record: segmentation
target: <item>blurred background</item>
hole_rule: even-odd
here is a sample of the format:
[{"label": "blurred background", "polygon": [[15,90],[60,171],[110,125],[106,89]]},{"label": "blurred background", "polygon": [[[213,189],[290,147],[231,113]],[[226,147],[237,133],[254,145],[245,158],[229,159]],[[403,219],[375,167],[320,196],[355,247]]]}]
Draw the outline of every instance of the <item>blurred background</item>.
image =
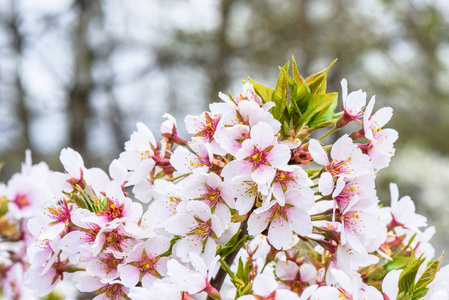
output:
[{"label": "blurred background", "polygon": [[169,112],[177,118],[180,129],[184,128],[183,119],[186,114],[198,114],[207,109],[207,104],[218,100],[218,91],[237,93],[241,90],[241,80],[248,77],[274,88],[278,74],[278,67],[295,56],[301,75],[307,76],[323,69],[334,59],[339,58],[330,73],[328,90],[341,92],[340,82],[343,77],[348,79],[350,91],[362,89],[370,96],[376,95],[375,110],[383,106],[394,107],[394,115],[387,127],[394,127],[399,133],[395,155],[389,168],[382,170],[377,179],[379,197],[386,205],[390,203],[388,185],[390,181],[398,183],[401,195],[409,194],[416,201],[418,212],[428,217],[428,224],[437,226],[437,235],[432,239],[438,254],[444,249],[449,250],[449,195],[449,2],[445,0],[412,0],[408,1],[380,0],[296,0],[135,0],[131,1],[51,0],[0,0],[0,161],[5,163],[0,175],[0,181],[7,181],[13,173],[19,171],[25,149],[32,149],[34,162],[45,160],[53,170],[63,170],[58,158],[61,148],[72,147],[83,155],[87,167],[99,166],[105,169],[110,161],[118,156],[138,121],[142,121],[158,135],[163,112]]}]

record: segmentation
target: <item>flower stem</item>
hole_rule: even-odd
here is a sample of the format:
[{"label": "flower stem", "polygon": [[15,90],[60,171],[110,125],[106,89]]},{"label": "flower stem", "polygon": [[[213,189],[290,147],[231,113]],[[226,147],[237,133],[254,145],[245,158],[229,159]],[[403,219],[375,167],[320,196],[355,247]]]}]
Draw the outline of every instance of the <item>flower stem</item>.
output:
[{"label": "flower stem", "polygon": [[[218,291],[220,291],[222,285],[227,274],[226,270],[225,270],[221,267],[220,269],[216,276],[211,280],[210,284]],[[241,248],[239,248],[234,251],[225,257],[224,260],[229,266],[231,266],[240,249]],[[239,235],[239,239],[240,239],[247,234],[247,220],[243,221],[240,226],[241,231]],[[206,300],[214,300],[212,297],[208,296]]]},{"label": "flower stem", "polygon": [[336,131],[338,129],[335,125],[333,128],[326,133],[321,137],[317,140],[320,141],[327,137],[329,135]]}]

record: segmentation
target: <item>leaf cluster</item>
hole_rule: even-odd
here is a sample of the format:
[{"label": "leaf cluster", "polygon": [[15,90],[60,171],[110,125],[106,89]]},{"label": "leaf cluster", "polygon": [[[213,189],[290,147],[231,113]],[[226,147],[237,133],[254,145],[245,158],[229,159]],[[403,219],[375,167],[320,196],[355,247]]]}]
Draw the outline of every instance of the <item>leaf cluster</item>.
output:
[{"label": "leaf cluster", "polygon": [[326,93],[327,81],[327,75],[335,60],[324,70],[304,79],[298,71],[295,59],[296,58],[292,57],[292,76],[288,75],[290,63],[288,61],[283,67],[279,67],[280,72],[275,89],[260,84],[249,78],[249,82],[254,86],[255,91],[262,99],[264,103],[271,102],[275,102],[275,107],[272,108],[272,115],[282,124],[281,133],[281,138],[301,138],[301,134],[308,130],[314,130],[319,128],[330,127],[334,125],[340,116],[334,112],[338,101],[338,93]]}]

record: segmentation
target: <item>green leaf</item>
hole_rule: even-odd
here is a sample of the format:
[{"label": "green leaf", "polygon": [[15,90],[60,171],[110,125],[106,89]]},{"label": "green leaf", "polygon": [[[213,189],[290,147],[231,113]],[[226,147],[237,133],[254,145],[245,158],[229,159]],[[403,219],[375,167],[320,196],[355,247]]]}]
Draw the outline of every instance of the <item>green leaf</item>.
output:
[{"label": "green leaf", "polygon": [[305,106],[306,102],[309,97],[311,93],[309,87],[298,71],[295,59],[292,55],[292,67],[293,77],[295,80],[297,84],[296,97],[296,105],[299,109],[300,108]]},{"label": "green leaf", "polygon": [[411,292],[414,290],[415,278],[419,268],[424,261],[425,259],[421,257],[412,261],[401,273],[399,277],[398,285],[399,289],[399,293],[402,292]]},{"label": "green leaf", "polygon": [[443,253],[436,261],[430,262],[428,266],[424,272],[416,283],[414,291],[414,299],[421,299],[417,297],[421,295],[424,296],[427,292],[427,288],[430,283],[434,280],[437,272],[439,268],[441,262],[444,256],[444,251]]},{"label": "green leaf", "polygon": [[412,300],[412,296],[411,294],[404,291],[405,292],[400,292],[398,295],[397,300]]},{"label": "green leaf", "polygon": [[306,79],[305,81],[308,85],[311,91],[311,95],[318,94],[325,94],[326,92],[327,85],[326,80],[327,74],[330,69],[332,66],[337,60],[336,58],[326,69],[311,76]]},{"label": "green leaf", "polygon": [[410,263],[411,259],[409,256],[395,256],[392,261],[390,261],[386,264],[385,265],[385,269],[388,273],[389,272],[393,270],[403,269]]},{"label": "green leaf", "polygon": [[[311,122],[316,125],[319,124],[320,120],[324,120],[329,121],[326,119],[332,119],[333,113],[333,109],[335,109],[335,102],[338,98],[338,93],[332,93],[328,94],[311,95],[309,99],[306,112],[303,113],[303,118],[301,124],[301,128],[303,125],[307,125]],[[332,110],[332,116],[330,116],[330,110]]]},{"label": "green leaf", "polygon": [[278,120],[280,120],[280,119],[285,108],[287,104],[287,99],[283,96],[286,95],[286,86],[284,76],[282,70],[279,75],[275,90],[273,92],[272,96],[272,100],[275,104],[276,106],[271,109],[274,118]]},{"label": "green leaf", "polygon": [[248,77],[249,82],[253,85],[255,91],[261,98],[263,102],[264,103],[268,103],[266,102],[272,101],[272,97],[274,90],[271,88],[263,85],[254,81],[250,78]]},{"label": "green leaf", "polygon": [[333,96],[333,100],[319,113],[312,117],[312,118],[308,124],[309,128],[313,130],[317,128],[319,128],[328,127],[322,125],[327,123],[333,120],[334,112],[338,103],[338,93],[331,93],[329,94],[323,94],[330,98],[332,94]]},{"label": "green leaf", "polygon": [[242,230],[241,229],[237,231],[237,233],[224,245],[218,247],[217,253],[221,258],[225,257],[231,253],[242,247],[246,241],[249,235],[245,235],[239,239],[239,236]]}]

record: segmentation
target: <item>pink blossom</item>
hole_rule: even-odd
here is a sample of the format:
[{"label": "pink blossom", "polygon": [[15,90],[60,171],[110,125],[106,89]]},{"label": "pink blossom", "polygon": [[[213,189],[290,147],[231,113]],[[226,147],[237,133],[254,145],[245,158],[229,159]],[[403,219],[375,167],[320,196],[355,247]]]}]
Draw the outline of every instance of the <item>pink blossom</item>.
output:
[{"label": "pink blossom", "polygon": [[293,238],[293,232],[303,236],[310,234],[312,229],[312,224],[310,220],[310,216],[306,210],[311,208],[314,203],[313,196],[307,195],[298,190],[290,190],[285,195],[285,201],[286,205],[282,206],[275,200],[255,210],[248,219],[248,233],[252,235],[256,235],[262,232],[269,224],[268,238],[269,242],[277,249],[288,249],[292,242]]},{"label": "pink blossom", "polygon": [[392,108],[388,107],[384,107],[378,110],[375,114],[371,116],[375,102],[375,98],[372,97],[365,111],[363,125],[365,136],[370,142],[373,148],[368,150],[368,154],[372,160],[374,168],[379,169],[388,166],[390,159],[394,154],[395,150],[393,144],[398,139],[398,134],[396,130],[392,129],[382,129],[383,126],[391,119],[393,112]]},{"label": "pink blossom", "polygon": [[190,294],[196,294],[208,289],[211,290],[213,289],[210,283],[211,280],[215,275],[220,267],[218,261],[220,257],[216,256],[209,262],[206,261],[193,251],[188,254],[192,268],[188,268],[182,265],[177,261],[173,259],[167,262],[168,274],[173,282],[181,291],[186,291]]},{"label": "pink blossom", "polygon": [[222,171],[222,175],[226,180],[237,176],[246,175],[251,175],[252,179],[258,184],[265,184],[273,180],[277,168],[285,167],[290,158],[290,151],[287,146],[283,145],[277,143],[277,139],[274,135],[272,129],[268,124],[261,122],[253,127],[251,130],[251,139],[245,140],[242,144],[242,148],[238,150],[235,156],[236,160],[232,161],[225,166]]},{"label": "pink blossom", "polygon": [[120,268],[120,277],[124,285],[128,287],[135,287],[140,280],[144,288],[149,288],[154,280],[162,276],[166,275],[166,264],[169,258],[160,256],[170,248],[170,239],[164,236],[159,236],[150,237],[146,242],[136,244],[128,254],[125,265]]},{"label": "pink blossom", "polygon": [[204,252],[206,257],[215,257],[216,245],[214,238],[219,238],[224,230],[223,226],[217,216],[211,213],[211,211],[207,204],[200,201],[189,201],[186,206],[185,210],[181,211],[167,221],[165,228],[169,233],[182,236],[180,240],[175,243],[174,250],[177,256],[185,259],[190,251],[199,254]]},{"label": "pink blossom", "polygon": [[176,170],[182,174],[191,172],[195,169],[200,168],[206,172],[212,165],[213,157],[213,151],[209,143],[205,143],[199,138],[193,138],[188,144],[193,153],[186,148],[181,146],[178,146],[172,155],[170,159],[170,163]]},{"label": "pink blossom", "polygon": [[259,274],[254,278],[252,287],[254,295],[245,295],[236,299],[241,300],[252,300],[262,299],[285,300],[299,300],[299,297],[294,293],[288,290],[278,289],[278,284],[273,278],[263,274]]}]

